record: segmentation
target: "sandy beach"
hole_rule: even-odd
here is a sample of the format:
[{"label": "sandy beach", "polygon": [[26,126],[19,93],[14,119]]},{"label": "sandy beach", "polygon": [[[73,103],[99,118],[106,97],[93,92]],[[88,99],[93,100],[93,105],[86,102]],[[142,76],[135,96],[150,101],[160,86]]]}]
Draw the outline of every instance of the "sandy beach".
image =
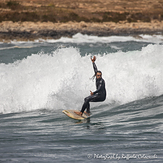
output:
[{"label": "sandy beach", "polygon": [[46,39],[57,39],[63,36],[66,37],[72,37],[74,34],[79,33],[90,35],[100,36],[121,35],[125,36],[126,35],[130,35],[149,34],[151,35],[156,34],[163,34],[163,21],[159,22],[160,21],[147,22],[149,23],[141,22],[129,23],[124,21],[116,23],[112,22],[95,23],[77,22],[60,23],[44,22],[16,22],[14,23],[10,21],[5,21],[1,23],[0,24],[0,41],[7,41],[16,39],[17,40],[32,40],[41,38]]},{"label": "sandy beach", "polygon": [[63,36],[67,37],[71,37],[77,33],[100,36],[121,35],[158,34],[163,34],[163,0],[154,1],[152,0],[139,0],[135,1],[121,0],[111,1],[113,0],[87,0],[89,1],[82,0],[78,1],[74,0],[38,0],[9,0],[4,0],[0,2],[0,41],[7,41],[15,39],[18,40],[32,40],[40,38],[46,39],[50,38],[57,39]]}]

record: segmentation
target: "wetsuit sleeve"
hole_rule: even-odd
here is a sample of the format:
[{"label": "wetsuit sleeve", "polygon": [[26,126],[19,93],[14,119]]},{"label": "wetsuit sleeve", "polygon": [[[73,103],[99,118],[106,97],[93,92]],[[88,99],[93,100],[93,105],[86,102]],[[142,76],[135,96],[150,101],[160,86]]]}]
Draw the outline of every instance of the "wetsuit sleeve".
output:
[{"label": "wetsuit sleeve", "polygon": [[103,86],[103,82],[104,81],[100,80],[100,83],[96,91],[92,93],[94,94],[99,93],[101,90]]},{"label": "wetsuit sleeve", "polygon": [[97,67],[95,63],[93,61],[93,66],[95,74],[96,74],[98,70],[97,71]]}]

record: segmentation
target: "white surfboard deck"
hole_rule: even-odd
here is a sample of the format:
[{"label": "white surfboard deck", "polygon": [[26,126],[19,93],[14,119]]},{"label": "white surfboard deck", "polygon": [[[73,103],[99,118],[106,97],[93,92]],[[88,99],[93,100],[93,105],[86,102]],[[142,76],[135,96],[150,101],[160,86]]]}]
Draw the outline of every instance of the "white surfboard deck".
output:
[{"label": "white surfboard deck", "polygon": [[74,111],[80,112],[77,110],[63,110],[62,112],[65,114],[69,117],[73,119],[80,120],[81,120],[91,117],[89,116],[84,113],[81,115],[83,116],[77,115]]}]

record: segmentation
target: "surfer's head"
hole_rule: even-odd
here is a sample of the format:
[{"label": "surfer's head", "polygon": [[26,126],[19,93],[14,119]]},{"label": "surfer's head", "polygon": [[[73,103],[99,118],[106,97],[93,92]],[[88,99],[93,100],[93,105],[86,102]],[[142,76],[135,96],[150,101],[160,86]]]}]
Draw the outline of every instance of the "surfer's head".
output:
[{"label": "surfer's head", "polygon": [[102,72],[101,71],[97,71],[95,75],[96,77],[96,79],[98,79],[102,78]]},{"label": "surfer's head", "polygon": [[98,70],[93,76],[91,79],[94,80],[96,76],[96,79],[101,79],[102,77],[102,72]]}]

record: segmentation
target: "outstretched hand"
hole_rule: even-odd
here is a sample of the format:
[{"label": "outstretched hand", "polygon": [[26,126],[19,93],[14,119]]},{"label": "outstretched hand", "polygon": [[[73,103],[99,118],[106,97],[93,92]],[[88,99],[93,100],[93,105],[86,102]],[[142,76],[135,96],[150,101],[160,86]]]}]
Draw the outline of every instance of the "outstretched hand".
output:
[{"label": "outstretched hand", "polygon": [[90,91],[90,95],[93,95],[93,93],[94,92]]},{"label": "outstretched hand", "polygon": [[96,60],[96,56],[93,56],[93,59],[91,56],[91,61],[94,63]]}]

